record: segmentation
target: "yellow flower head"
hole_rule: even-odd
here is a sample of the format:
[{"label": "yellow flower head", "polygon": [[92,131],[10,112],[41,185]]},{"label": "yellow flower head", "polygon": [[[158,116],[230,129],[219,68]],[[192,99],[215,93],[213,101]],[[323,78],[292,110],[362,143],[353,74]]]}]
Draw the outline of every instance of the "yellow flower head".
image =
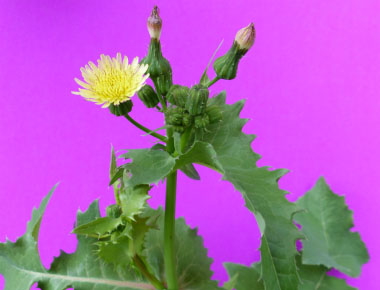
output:
[{"label": "yellow flower head", "polygon": [[146,80],[149,76],[149,74],[145,74],[148,68],[148,65],[139,65],[138,61],[138,57],[135,57],[131,64],[128,64],[128,59],[125,55],[123,61],[119,52],[115,58],[110,59],[110,56],[101,55],[97,67],[92,61],[81,70],[84,82],[76,78],[75,81],[84,88],[79,88],[79,92],[72,92],[73,94],[80,95],[89,101],[95,102],[97,104],[102,104],[104,109],[112,104],[117,105],[126,101],[130,100],[133,95],[144,85]]}]

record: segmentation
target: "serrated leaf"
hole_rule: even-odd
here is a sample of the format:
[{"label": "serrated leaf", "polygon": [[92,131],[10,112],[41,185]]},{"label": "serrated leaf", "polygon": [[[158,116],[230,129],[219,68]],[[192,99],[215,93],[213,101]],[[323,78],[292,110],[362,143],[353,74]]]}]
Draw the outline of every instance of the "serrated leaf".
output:
[{"label": "serrated leaf", "polygon": [[[332,276],[327,275],[328,269],[322,266],[318,266],[302,265],[300,257],[297,257],[297,262],[298,272],[301,279],[299,287],[299,290],[353,290],[355,289],[346,284],[346,281]],[[256,263],[249,267],[243,265],[228,263],[224,264],[229,276],[232,277],[230,281],[235,282],[234,289],[237,290],[265,290],[262,280],[260,278],[260,263]]]},{"label": "serrated leaf", "polygon": [[160,150],[142,149],[135,150],[130,150],[125,154],[120,156],[128,159],[132,159],[132,162],[124,165],[124,166],[132,175],[127,184],[129,186],[134,186],[142,184],[150,184],[157,183],[171,172],[175,164],[175,159],[169,154],[165,151]]},{"label": "serrated leaf", "polygon": [[357,289],[351,287],[347,284],[345,280],[341,279],[331,276],[327,275],[328,269],[322,266],[318,266],[302,265],[300,257],[297,261],[297,265],[299,269],[299,273],[301,280],[299,290],[352,290]]},{"label": "serrated leaf", "polygon": [[188,163],[179,168],[179,170],[180,170],[187,176],[192,179],[196,180],[200,180],[200,176],[198,172],[196,170],[193,164],[192,163]]},{"label": "serrated leaf", "polygon": [[[33,211],[32,218],[28,224],[26,233],[14,243],[9,241],[0,244],[0,273],[5,277],[5,286],[4,290],[29,290],[34,283],[38,281],[38,287],[44,290],[59,290],[66,289],[71,287],[75,289],[86,290],[100,289],[104,290],[139,289],[155,289],[151,285],[145,282],[143,278],[132,270],[124,269],[115,269],[112,265],[108,265],[101,261],[94,253],[96,249],[95,243],[96,239],[78,236],[78,244],[76,252],[72,254],[61,253],[60,257],[54,259],[50,270],[46,270],[43,266],[40,260],[38,250],[38,237],[41,220],[48,202],[54,189],[43,199],[39,208]],[[85,213],[78,213],[78,218],[77,222],[78,226],[91,222],[100,216],[97,202],[94,202]]]},{"label": "serrated leaf", "polygon": [[260,278],[261,267],[259,263],[254,264],[250,267],[238,264],[230,263],[224,263],[224,265],[232,282],[234,282],[234,290],[252,290],[250,289],[258,290],[265,290],[263,282]]},{"label": "serrated leaf", "polygon": [[146,201],[151,197],[147,194],[151,186],[144,184],[139,185],[132,187],[123,187],[120,191],[120,200],[122,211],[122,216],[130,220],[134,220],[134,216],[140,214],[146,205]]},{"label": "serrated leaf", "polygon": [[348,275],[355,277],[360,274],[361,266],[368,261],[369,257],[365,246],[357,232],[351,232],[350,230],[353,226],[352,213],[345,204],[344,197],[334,194],[326,183],[325,179],[321,177],[313,188],[297,201],[298,205],[306,210],[295,215],[295,219],[302,227],[302,231],[306,238],[303,242],[303,264],[309,264],[318,265],[322,264],[328,268],[335,268]]},{"label": "serrated leaf", "polygon": [[223,172],[223,168],[220,162],[219,162],[217,154],[214,149],[212,145],[206,142],[196,141],[188,151],[182,155],[179,156],[176,162],[176,168],[180,168],[188,164],[195,163],[209,167],[219,172]]},{"label": "serrated leaf", "polygon": [[[175,248],[179,288],[185,290],[185,289],[200,290],[210,290],[219,289],[217,282],[211,280],[212,272],[210,268],[212,261],[207,255],[207,250],[203,245],[203,239],[197,235],[197,230],[187,226],[183,218],[176,219],[175,240]],[[157,222],[160,229],[152,229],[147,232],[145,239],[145,249],[144,251],[146,259],[153,269],[156,276],[161,278],[161,280],[165,280],[164,265],[164,237],[163,233],[164,223],[164,216],[162,208],[158,209],[160,216]]]},{"label": "serrated leaf", "polygon": [[224,172],[223,179],[230,181],[243,196],[247,207],[256,216],[262,235],[261,253],[262,265],[262,277],[266,289],[275,290],[297,290],[299,281],[295,261],[296,250],[295,241],[301,237],[300,233],[292,221],[292,217],[297,208],[285,198],[285,192],[278,187],[278,180],[287,172],[283,170],[275,170],[271,171],[266,167],[257,167],[256,163],[260,157],[251,150],[251,143],[255,137],[251,135],[246,135],[241,131],[247,120],[238,118],[243,106],[243,100],[232,105],[226,105],[225,100],[225,91],[209,101],[211,105],[217,105],[221,108],[223,116],[222,121],[208,126],[206,131],[198,132],[196,140],[210,143],[213,147]]},{"label": "serrated leaf", "polygon": [[99,238],[111,233],[113,231],[120,225],[122,224],[122,222],[121,218],[101,217],[98,218],[90,222],[74,228],[73,233],[81,235],[86,235]]},{"label": "serrated leaf", "polygon": [[128,236],[122,236],[117,239],[113,241],[103,241],[97,243],[98,247],[97,251],[97,255],[106,262],[116,265],[124,267],[129,265],[132,261],[133,256],[133,252],[130,250],[131,240]]}]

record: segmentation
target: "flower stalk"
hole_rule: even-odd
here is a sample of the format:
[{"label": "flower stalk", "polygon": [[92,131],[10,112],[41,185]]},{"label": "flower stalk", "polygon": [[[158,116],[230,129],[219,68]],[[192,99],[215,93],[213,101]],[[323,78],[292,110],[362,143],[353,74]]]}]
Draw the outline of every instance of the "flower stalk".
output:
[{"label": "flower stalk", "polygon": [[142,125],[136,121],[128,114],[124,115],[124,117],[135,126],[141,130],[145,132],[154,137],[155,137],[165,143],[168,141],[166,137],[151,130]]},{"label": "flower stalk", "polygon": [[175,242],[175,215],[176,197],[177,175],[177,170],[176,170],[167,176],[166,194],[165,209],[164,232],[164,260],[167,285],[167,290],[178,290],[178,285],[176,269]]}]

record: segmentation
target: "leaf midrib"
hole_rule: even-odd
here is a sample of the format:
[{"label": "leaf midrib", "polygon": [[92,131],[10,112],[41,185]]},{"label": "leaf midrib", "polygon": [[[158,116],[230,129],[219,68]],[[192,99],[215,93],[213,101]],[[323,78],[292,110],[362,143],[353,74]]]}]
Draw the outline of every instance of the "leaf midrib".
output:
[{"label": "leaf midrib", "polygon": [[46,272],[46,273],[27,270],[19,267],[13,264],[13,267],[17,269],[21,272],[40,278],[45,277],[45,278],[54,279],[65,280],[71,282],[89,283],[94,284],[100,284],[112,286],[123,287],[127,287],[137,289],[145,289],[152,290],[156,289],[150,284],[128,281],[123,281],[106,279],[83,277],[54,274]]}]

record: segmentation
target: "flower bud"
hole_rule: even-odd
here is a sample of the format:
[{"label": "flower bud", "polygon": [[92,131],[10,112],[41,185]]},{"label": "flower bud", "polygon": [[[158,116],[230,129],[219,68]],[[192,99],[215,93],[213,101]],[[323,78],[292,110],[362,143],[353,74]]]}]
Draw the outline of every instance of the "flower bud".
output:
[{"label": "flower bud", "polygon": [[220,107],[215,105],[211,105],[206,108],[206,114],[208,115],[210,123],[214,123],[218,122],[222,120],[222,113]]},{"label": "flower bud", "polygon": [[118,218],[120,217],[122,212],[120,206],[116,204],[112,204],[106,208],[106,216],[109,217],[114,218]]},{"label": "flower bud", "polygon": [[189,96],[189,97],[186,104],[186,108],[192,116],[198,115],[204,113],[206,108],[209,95],[209,92],[207,88],[201,85],[195,85],[190,89]]},{"label": "flower bud", "polygon": [[148,64],[148,72],[155,85],[158,94],[166,96],[169,90],[172,85],[172,70],[170,64],[167,59],[162,56],[161,47],[159,38],[161,31],[162,21],[158,14],[158,10],[157,6],[155,6],[150,17],[148,19],[148,28],[151,38],[149,48],[148,55],[141,60],[141,64]]},{"label": "flower bud", "polygon": [[195,117],[194,124],[195,128],[198,128],[203,129],[208,126],[210,122],[209,120],[209,116],[207,114],[203,114]]},{"label": "flower bud", "polygon": [[150,16],[147,21],[147,25],[150,36],[152,38],[159,40],[160,38],[161,31],[162,27],[162,20],[159,15],[159,10],[157,6],[154,6]]},{"label": "flower bud", "polygon": [[153,88],[149,85],[144,85],[137,93],[137,94],[140,99],[144,104],[145,106],[149,108],[153,108],[157,106],[159,102],[159,99],[156,93]]},{"label": "flower bud", "polygon": [[254,26],[251,22],[251,24],[237,32],[234,42],[229,51],[224,55],[215,60],[213,66],[216,73],[219,78],[222,79],[230,80],[235,78],[237,73],[238,65],[240,60],[248,51],[252,46],[254,42],[255,38],[255,31]]},{"label": "flower bud", "polygon": [[117,116],[124,116],[131,112],[133,104],[132,101],[128,100],[128,101],[121,103],[118,105],[110,104],[109,109],[111,113]]},{"label": "flower bud", "polygon": [[187,112],[186,111],[183,115],[183,117],[182,122],[185,127],[190,127],[193,123],[194,119],[193,121],[193,116],[192,116]]},{"label": "flower bud", "polygon": [[167,95],[167,98],[168,102],[176,106],[178,106],[184,108],[186,104],[188,98],[189,92],[189,88],[185,86],[175,85],[173,85],[170,89]]},{"label": "flower bud", "polygon": [[239,45],[240,48],[247,51],[253,46],[255,39],[255,30],[253,22],[246,27],[243,28],[238,31],[235,38],[235,42]]},{"label": "flower bud", "polygon": [[168,109],[166,115],[165,114],[166,121],[168,125],[182,125],[183,123],[182,124],[184,113],[184,109],[180,107],[173,107]]}]

